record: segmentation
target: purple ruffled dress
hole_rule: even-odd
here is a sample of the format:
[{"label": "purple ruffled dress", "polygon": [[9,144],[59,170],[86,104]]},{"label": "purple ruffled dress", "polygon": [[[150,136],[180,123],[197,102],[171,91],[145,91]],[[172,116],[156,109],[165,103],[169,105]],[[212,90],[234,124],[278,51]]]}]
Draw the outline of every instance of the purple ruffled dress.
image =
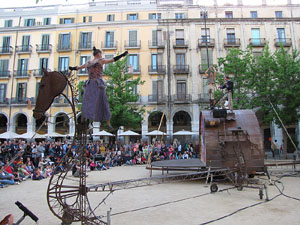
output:
[{"label": "purple ruffled dress", "polygon": [[82,107],[82,111],[83,117],[95,121],[93,122],[98,122],[110,120],[111,116],[110,110],[107,97],[105,90],[106,89],[106,85],[102,79],[103,75],[103,66],[96,60],[91,60],[87,62],[86,67],[88,71],[89,79],[85,82],[84,87],[84,91]]}]

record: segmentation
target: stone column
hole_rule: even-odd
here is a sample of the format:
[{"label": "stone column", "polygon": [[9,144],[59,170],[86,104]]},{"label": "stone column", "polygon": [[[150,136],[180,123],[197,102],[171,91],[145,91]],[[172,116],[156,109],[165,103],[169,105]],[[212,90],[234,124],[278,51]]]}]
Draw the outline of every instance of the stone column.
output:
[{"label": "stone column", "polygon": [[172,143],[173,137],[173,118],[171,119],[169,121],[168,120],[166,124],[167,132],[167,141],[168,143]]},{"label": "stone column", "polygon": [[141,136],[142,134],[142,140],[144,141],[148,141],[148,137],[146,135],[148,132],[148,119],[146,122],[146,120],[142,122],[142,131]]}]

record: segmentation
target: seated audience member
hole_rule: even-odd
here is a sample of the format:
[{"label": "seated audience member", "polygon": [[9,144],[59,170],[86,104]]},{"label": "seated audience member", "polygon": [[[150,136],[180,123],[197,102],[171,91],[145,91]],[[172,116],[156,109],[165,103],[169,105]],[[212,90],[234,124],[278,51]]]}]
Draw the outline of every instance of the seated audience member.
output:
[{"label": "seated audience member", "polygon": [[[15,184],[15,177],[11,174],[10,174],[5,171],[4,171],[0,172],[0,184],[1,184],[0,187],[4,187],[4,185],[8,184],[12,185]],[[1,164],[0,167],[0,171],[2,170],[3,166]]]},{"label": "seated audience member", "polygon": [[40,173],[39,168],[35,168],[32,176],[32,180],[40,180],[44,178],[42,174]]}]

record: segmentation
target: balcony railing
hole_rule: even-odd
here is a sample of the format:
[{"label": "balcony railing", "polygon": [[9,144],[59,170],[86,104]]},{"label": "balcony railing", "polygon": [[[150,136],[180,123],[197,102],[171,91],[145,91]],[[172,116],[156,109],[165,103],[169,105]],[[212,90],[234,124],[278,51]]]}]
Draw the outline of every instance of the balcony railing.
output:
[{"label": "balcony railing", "polygon": [[151,74],[166,74],[166,66],[164,65],[157,65],[153,66],[155,65],[152,65],[148,66],[148,72]]},{"label": "balcony railing", "polygon": [[208,103],[209,101],[209,94],[207,93],[202,93],[198,95],[198,101],[201,102]]},{"label": "balcony railing", "polygon": [[187,94],[175,94],[177,95],[172,95],[172,97],[171,98],[174,103],[175,103],[191,102],[192,100],[191,95]]},{"label": "balcony railing", "polygon": [[140,66],[139,65],[134,67],[132,66],[127,66],[126,71],[126,73],[132,74],[136,73],[140,73],[141,71],[140,70]]},{"label": "balcony railing", "polygon": [[275,44],[276,47],[280,47],[281,45],[285,47],[291,47],[292,45],[292,43],[291,38],[277,38],[274,40]]},{"label": "balcony railing", "polygon": [[1,98],[0,100],[0,104],[3,105],[9,104],[9,99],[7,98]]},{"label": "balcony railing", "polygon": [[141,46],[141,41],[134,40],[136,41],[125,41],[125,49],[139,49]]},{"label": "balcony railing", "polygon": [[78,46],[78,50],[91,50],[93,47],[93,43],[91,42],[79,42]]},{"label": "balcony railing", "polygon": [[264,47],[266,43],[266,39],[264,38],[250,38],[249,40],[249,44],[254,47]]},{"label": "balcony railing", "polygon": [[22,77],[27,78],[29,77],[29,75],[28,70],[15,70],[13,74],[15,76],[13,77],[17,77],[24,78]]},{"label": "balcony railing", "polygon": [[210,47],[214,47],[215,45],[215,39],[209,37],[207,38],[203,37],[199,39],[198,40],[198,47],[201,48],[205,48],[206,46],[206,42],[207,44],[207,46]]},{"label": "balcony railing", "polygon": [[4,71],[0,71],[0,79],[3,78],[9,78],[11,76],[11,72],[7,70],[2,70]]},{"label": "balcony railing", "polygon": [[149,48],[158,48],[162,49],[165,48],[165,42],[163,41],[154,40],[153,42],[153,40],[149,40],[148,44],[149,46]]},{"label": "balcony railing", "polygon": [[53,103],[56,104],[68,104],[67,98],[66,100],[65,97],[59,96],[55,98],[54,99]]},{"label": "balcony railing", "polygon": [[40,45],[36,45],[36,52],[41,53],[50,53],[52,50],[52,45],[50,44],[44,44]]},{"label": "balcony railing", "polygon": [[162,104],[166,103],[167,99],[168,98],[164,95],[148,95],[148,103],[158,104]]},{"label": "balcony railing", "polygon": [[60,44],[57,46],[57,50],[58,52],[62,52],[71,51],[72,50],[71,43],[67,44]]},{"label": "balcony railing", "polygon": [[106,41],[101,43],[101,48],[105,50],[106,49],[117,49],[117,41],[111,42]]},{"label": "balcony railing", "polygon": [[241,45],[240,40],[239,38],[230,38],[228,39],[224,39],[224,47],[239,47]]},{"label": "balcony railing", "polygon": [[173,68],[173,72],[179,74],[177,73],[181,74],[184,74],[189,73],[189,65],[174,65]]},{"label": "balcony railing", "polygon": [[32,51],[32,46],[30,45],[23,45],[19,46],[16,46],[16,52],[19,54],[30,54]]},{"label": "balcony railing", "polygon": [[77,74],[83,75],[87,75],[88,73],[87,69],[82,69],[78,71]]},{"label": "balcony railing", "polygon": [[14,49],[10,46],[6,46],[8,47],[5,46],[3,47],[1,47],[0,50],[0,55],[8,55],[12,54],[13,50]]},{"label": "balcony railing", "polygon": [[175,40],[173,44],[173,48],[188,48],[188,41],[183,39],[178,39],[176,40]]},{"label": "balcony railing", "polygon": [[15,97],[17,98],[12,98],[11,100],[11,104],[26,104],[27,106],[28,102],[28,98],[26,97]]},{"label": "balcony railing", "polygon": [[[32,70],[32,72],[33,76],[38,77],[40,77],[44,75],[44,73],[42,69],[36,69]],[[52,70],[49,69],[45,69],[49,72]]]}]

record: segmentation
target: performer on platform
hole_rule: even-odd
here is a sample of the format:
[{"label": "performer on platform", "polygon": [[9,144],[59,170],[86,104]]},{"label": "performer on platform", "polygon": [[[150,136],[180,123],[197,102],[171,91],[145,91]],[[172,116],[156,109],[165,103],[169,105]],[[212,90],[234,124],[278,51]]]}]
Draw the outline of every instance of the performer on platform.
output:
[{"label": "performer on platform", "polygon": [[229,76],[226,76],[225,79],[226,83],[218,88],[223,89],[227,88],[226,89],[226,93],[225,94],[220,101],[220,103],[224,109],[225,106],[224,105],[226,99],[228,98],[228,109],[229,107],[231,114],[233,111],[233,99],[232,101],[233,95],[233,86],[234,86],[232,81],[231,81]]},{"label": "performer on platform", "polygon": [[128,54],[128,52],[126,51],[120,55],[116,56],[111,59],[106,59],[102,58],[102,51],[93,47],[93,54],[94,58],[88,61],[84,64],[80,66],[69,67],[70,70],[77,70],[85,68],[87,69],[89,77],[87,81],[85,81],[84,87],[84,91],[82,107],[82,113],[83,117],[91,120],[97,122],[106,121],[109,128],[112,129],[111,122],[110,124],[111,115],[109,106],[108,101],[105,90],[106,89],[106,85],[102,78],[103,78],[103,65],[110,63],[115,62]]}]

